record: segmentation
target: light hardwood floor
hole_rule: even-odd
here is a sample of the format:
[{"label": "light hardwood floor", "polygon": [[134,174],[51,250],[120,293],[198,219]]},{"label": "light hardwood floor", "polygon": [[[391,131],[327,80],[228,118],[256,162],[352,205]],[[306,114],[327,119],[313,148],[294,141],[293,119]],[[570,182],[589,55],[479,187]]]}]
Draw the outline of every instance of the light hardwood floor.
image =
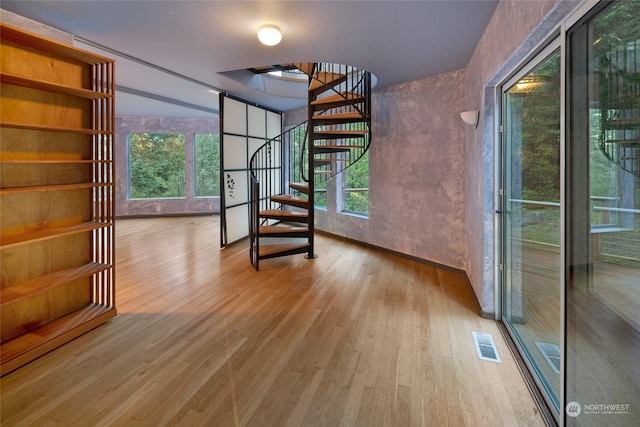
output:
[{"label": "light hardwood floor", "polygon": [[[474,306],[474,296],[461,275],[321,234],[317,239],[317,260],[306,260],[302,255],[263,261],[259,273],[250,266],[246,241],[220,251],[217,217],[186,217],[182,218],[134,219],[117,220],[116,279],[118,316],[102,326],[6,376],[1,379],[1,424],[49,426],[314,426],[540,426],[545,424],[494,321],[480,318]],[[478,359],[471,331],[492,333],[503,363],[499,364]]]}]

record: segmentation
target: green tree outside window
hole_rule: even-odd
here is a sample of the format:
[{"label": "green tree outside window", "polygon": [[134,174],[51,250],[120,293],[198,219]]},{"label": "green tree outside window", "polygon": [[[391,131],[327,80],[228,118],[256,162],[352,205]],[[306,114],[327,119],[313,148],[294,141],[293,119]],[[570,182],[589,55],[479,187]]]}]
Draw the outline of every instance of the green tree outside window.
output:
[{"label": "green tree outside window", "polygon": [[344,193],[344,211],[365,215],[369,214],[369,156],[367,151],[358,161],[345,170]]},{"label": "green tree outside window", "polygon": [[129,197],[134,199],[184,197],[185,193],[185,134],[134,133],[130,133],[128,138],[129,146],[129,174],[130,180]]},{"label": "green tree outside window", "polygon": [[194,142],[195,164],[194,172],[195,174],[195,197],[209,197],[220,196],[220,155],[219,134],[196,134]]}]

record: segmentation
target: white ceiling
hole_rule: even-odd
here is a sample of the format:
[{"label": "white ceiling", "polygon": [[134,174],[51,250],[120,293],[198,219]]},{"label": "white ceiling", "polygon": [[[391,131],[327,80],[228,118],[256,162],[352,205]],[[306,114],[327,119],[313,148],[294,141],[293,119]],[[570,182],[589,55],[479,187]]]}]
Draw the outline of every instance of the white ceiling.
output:
[{"label": "white ceiling", "polygon": [[[2,0],[2,8],[75,35],[78,46],[99,52],[116,59],[117,111],[118,115],[139,114],[150,115],[195,116],[207,115],[218,109],[217,97],[206,91],[215,88],[277,110],[284,111],[303,106],[307,99],[296,98],[296,90],[286,96],[271,95],[255,87],[270,90],[272,86],[238,70],[265,65],[295,62],[329,62],[353,65],[369,70],[376,76],[378,88],[464,68],[496,7],[498,0],[400,1],[231,1],[86,0],[61,1]],[[257,28],[266,23],[278,25],[283,31],[283,41],[275,47],[261,46],[256,37]],[[107,47],[110,51],[97,50],[95,45]],[[171,104],[168,100],[179,100],[179,105]]]}]

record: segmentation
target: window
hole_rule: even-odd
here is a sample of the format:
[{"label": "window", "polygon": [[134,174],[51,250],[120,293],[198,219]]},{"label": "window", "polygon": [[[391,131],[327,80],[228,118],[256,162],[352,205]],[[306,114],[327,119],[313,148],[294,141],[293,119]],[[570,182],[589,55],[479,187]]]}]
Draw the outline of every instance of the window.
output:
[{"label": "window", "polygon": [[220,195],[220,157],[219,134],[196,134],[194,137],[194,151],[195,159],[194,163],[195,183],[195,197],[211,197]]},{"label": "window", "polygon": [[315,184],[314,191],[314,201],[316,209],[321,209],[326,210],[328,205],[327,188],[327,180],[323,181]]},{"label": "window", "polygon": [[[308,173],[306,166],[308,160],[307,157],[308,153],[306,144],[307,132],[306,123],[304,126],[300,126],[290,129],[286,141],[288,148],[288,156],[290,168],[288,172],[288,182],[295,182],[300,183],[306,181]],[[326,210],[327,206],[327,181],[324,176],[323,179],[316,179],[314,187],[314,202],[316,209],[321,209]],[[306,194],[298,193],[296,197],[306,198]]]},{"label": "window", "polygon": [[346,169],[343,182],[343,212],[359,214],[364,216],[368,216],[369,210],[369,154],[367,150],[357,163]]},{"label": "window", "polygon": [[126,184],[116,186],[116,208],[117,216],[187,215],[192,214],[216,213],[220,211],[219,181],[220,157],[221,149],[219,145],[219,120],[218,116],[206,117],[164,117],[142,116],[121,116],[116,118],[116,145],[115,156],[117,180]]},{"label": "window", "polygon": [[307,162],[305,148],[306,148],[306,144],[305,140],[307,136],[306,124],[305,126],[298,126],[287,131],[288,133],[288,137],[285,141],[288,145],[288,152],[290,169],[288,179],[289,182],[302,182],[304,177],[306,176],[307,171],[302,169]]},{"label": "window", "polygon": [[185,134],[149,133],[130,133],[128,137],[129,153],[129,198],[136,199],[185,197]]}]

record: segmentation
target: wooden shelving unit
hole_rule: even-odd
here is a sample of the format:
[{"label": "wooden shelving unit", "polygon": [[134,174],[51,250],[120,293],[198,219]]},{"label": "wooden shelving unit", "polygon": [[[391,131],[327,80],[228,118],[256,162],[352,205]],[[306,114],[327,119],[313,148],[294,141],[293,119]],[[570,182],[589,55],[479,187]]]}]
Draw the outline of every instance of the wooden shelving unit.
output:
[{"label": "wooden shelving unit", "polygon": [[1,329],[0,374],[5,374],[105,322],[116,315],[114,277],[114,173],[113,156],[114,120],[114,61],[110,59],[1,23],[0,74],[0,311]]}]

